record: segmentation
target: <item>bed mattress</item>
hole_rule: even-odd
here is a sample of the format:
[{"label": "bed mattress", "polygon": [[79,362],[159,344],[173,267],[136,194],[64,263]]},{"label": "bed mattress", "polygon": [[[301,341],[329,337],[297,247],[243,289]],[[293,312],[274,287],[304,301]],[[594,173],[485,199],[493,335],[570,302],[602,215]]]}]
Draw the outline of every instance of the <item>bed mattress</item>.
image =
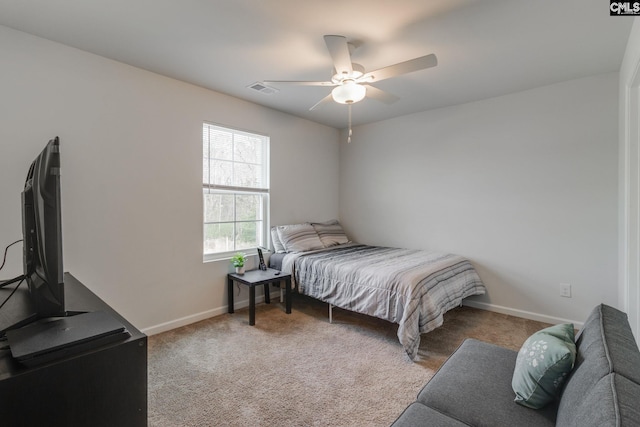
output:
[{"label": "bed mattress", "polygon": [[341,308],[377,317],[398,324],[398,338],[409,358],[414,360],[418,351],[421,333],[429,332],[442,325],[444,313],[460,304],[464,298],[485,293],[485,288],[475,269],[469,260],[458,255],[418,250],[383,247],[349,243],[321,250],[285,254],[281,257],[273,257],[272,264],[279,264],[279,269],[292,274],[293,287],[299,292]]}]

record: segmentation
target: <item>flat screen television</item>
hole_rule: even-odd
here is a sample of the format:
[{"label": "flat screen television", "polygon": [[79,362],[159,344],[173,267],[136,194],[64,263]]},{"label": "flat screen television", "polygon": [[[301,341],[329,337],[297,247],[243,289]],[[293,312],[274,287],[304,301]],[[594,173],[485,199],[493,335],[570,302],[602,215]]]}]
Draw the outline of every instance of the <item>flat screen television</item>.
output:
[{"label": "flat screen television", "polygon": [[65,308],[64,288],[60,182],[60,164],[59,137],[54,137],[45,147],[32,163],[29,169],[22,194],[23,267],[23,272],[28,288],[33,307],[33,319],[66,315]]}]

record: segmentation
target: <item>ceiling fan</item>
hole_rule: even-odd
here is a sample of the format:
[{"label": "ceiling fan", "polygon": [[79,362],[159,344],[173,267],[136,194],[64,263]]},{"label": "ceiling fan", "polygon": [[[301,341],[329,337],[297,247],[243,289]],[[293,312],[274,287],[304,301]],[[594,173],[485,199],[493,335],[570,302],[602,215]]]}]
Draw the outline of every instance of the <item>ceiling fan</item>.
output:
[{"label": "ceiling fan", "polygon": [[394,95],[376,88],[372,84],[386,79],[429,68],[437,65],[437,59],[434,53],[392,65],[370,72],[366,72],[363,66],[351,61],[350,45],[347,41],[346,37],[338,35],[325,35],[324,40],[330,55],[333,61],[335,74],[327,81],[285,81],[269,80],[264,83],[334,87],[330,94],[312,106],[310,110],[330,101],[349,105],[349,143],[351,138],[351,105],[362,100],[367,96],[388,104],[395,102],[400,98]]}]

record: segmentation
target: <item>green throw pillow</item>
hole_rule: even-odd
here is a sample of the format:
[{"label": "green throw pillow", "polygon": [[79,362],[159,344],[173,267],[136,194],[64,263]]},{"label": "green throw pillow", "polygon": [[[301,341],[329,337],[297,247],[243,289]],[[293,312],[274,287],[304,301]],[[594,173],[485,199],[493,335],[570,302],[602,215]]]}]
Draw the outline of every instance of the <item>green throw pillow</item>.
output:
[{"label": "green throw pillow", "polygon": [[511,386],[516,394],[515,402],[526,407],[538,409],[543,407],[558,397],[564,382],[574,365],[576,354],[576,347],[574,341],[574,324],[560,324],[536,332],[525,341],[518,354]]}]

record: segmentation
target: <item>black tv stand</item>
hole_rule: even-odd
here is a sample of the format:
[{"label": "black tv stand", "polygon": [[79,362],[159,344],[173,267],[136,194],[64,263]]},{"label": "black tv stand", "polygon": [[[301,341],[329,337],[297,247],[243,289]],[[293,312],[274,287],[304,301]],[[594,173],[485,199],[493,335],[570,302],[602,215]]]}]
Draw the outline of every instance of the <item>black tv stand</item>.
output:
[{"label": "black tv stand", "polygon": [[[101,311],[107,312],[124,325],[131,335],[127,338],[60,358],[32,367],[25,366],[13,358],[10,350],[0,350],[0,424],[10,426],[111,426],[136,427],[147,426],[147,337],[111,308],[70,274],[65,272],[65,304],[70,313]],[[29,316],[28,289],[19,289],[0,312],[0,330]],[[0,288],[0,302],[13,290]]]}]

